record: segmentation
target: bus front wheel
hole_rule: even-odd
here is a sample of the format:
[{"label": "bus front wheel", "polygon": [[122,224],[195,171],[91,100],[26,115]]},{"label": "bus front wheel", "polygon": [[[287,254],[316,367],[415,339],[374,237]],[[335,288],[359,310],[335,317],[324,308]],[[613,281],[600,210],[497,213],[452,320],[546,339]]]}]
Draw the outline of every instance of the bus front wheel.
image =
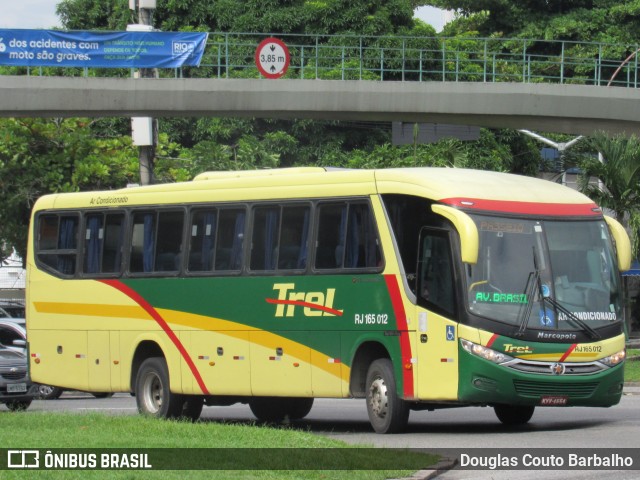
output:
[{"label": "bus front wheel", "polygon": [[406,427],[410,410],[406,402],[397,395],[396,384],[392,362],[387,358],[375,360],[369,368],[366,379],[366,398],[367,410],[371,425],[377,433],[395,433],[401,431]]},{"label": "bus front wheel", "polygon": [[513,426],[526,424],[531,418],[534,412],[535,408],[534,406],[526,406],[504,405],[494,405],[494,410],[499,420],[505,425]]},{"label": "bus front wheel", "polygon": [[170,388],[168,368],[165,359],[160,357],[153,357],[145,360],[141,365],[137,375],[135,385],[136,401],[139,412],[144,415],[160,418],[175,418],[181,416],[185,400],[182,395],[171,393]]}]

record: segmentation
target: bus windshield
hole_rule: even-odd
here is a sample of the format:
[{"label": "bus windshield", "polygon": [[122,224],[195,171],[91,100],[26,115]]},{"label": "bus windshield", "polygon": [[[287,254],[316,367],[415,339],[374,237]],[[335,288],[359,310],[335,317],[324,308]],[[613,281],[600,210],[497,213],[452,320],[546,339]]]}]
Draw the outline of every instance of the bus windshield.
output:
[{"label": "bus windshield", "polygon": [[612,242],[604,220],[574,221],[543,221],[472,215],[479,231],[479,255],[477,264],[468,266],[466,270],[469,311],[478,316],[513,325],[522,329],[528,328],[570,331],[596,329],[622,320],[622,292]]}]

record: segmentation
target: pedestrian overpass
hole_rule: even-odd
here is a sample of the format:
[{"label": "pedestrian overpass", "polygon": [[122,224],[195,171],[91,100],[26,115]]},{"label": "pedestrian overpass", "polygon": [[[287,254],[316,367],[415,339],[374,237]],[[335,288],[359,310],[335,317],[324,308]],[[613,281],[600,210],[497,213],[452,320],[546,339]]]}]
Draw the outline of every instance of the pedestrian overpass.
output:
[{"label": "pedestrian overpass", "polygon": [[277,80],[261,79],[255,64],[254,52],[259,40],[269,35],[221,33],[210,35],[203,62],[199,68],[186,71],[161,71],[158,78],[132,78],[131,72],[116,71],[117,76],[96,77],[94,72],[77,72],[77,76],[55,76],[56,71],[8,70],[9,75],[0,75],[0,117],[59,117],[80,116],[225,117],[230,116],[337,120],[423,122],[474,125],[487,127],[527,129],[587,135],[597,130],[628,133],[640,133],[640,90],[637,46],[507,39],[458,39],[434,38],[277,35],[288,45],[292,60],[287,75]]}]

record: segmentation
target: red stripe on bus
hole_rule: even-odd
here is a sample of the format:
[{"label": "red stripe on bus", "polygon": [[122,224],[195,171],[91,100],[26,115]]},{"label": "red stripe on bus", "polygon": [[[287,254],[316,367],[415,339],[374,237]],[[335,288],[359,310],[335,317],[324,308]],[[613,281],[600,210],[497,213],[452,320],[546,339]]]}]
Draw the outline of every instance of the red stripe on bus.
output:
[{"label": "red stripe on bus", "polygon": [[126,295],[133,300],[149,314],[164,331],[176,347],[189,367],[197,382],[203,394],[208,395],[210,394],[202,378],[184,346],[166,322],[153,306],[148,303],[143,297],[130,287],[117,280],[100,280],[100,282],[115,288]]},{"label": "red stripe on bus", "polygon": [[343,312],[342,311],[330,308],[323,305],[306,302],[302,301],[292,300],[280,300],[276,299],[266,298],[266,302],[273,304],[290,305],[301,306],[307,308],[317,309],[336,316],[342,316]]},{"label": "red stripe on bus", "polygon": [[400,333],[400,343],[402,359],[402,363],[401,367],[403,374],[403,391],[406,399],[414,398],[414,392],[413,369],[408,369],[404,368],[404,362],[410,362],[412,357],[406,315],[398,283],[395,275],[384,275],[387,287],[392,303],[396,320],[396,326]]},{"label": "red stripe on bus", "polygon": [[595,203],[579,204],[567,204],[551,203],[510,201],[469,198],[447,198],[439,201],[442,203],[456,207],[498,212],[537,215],[564,216],[601,216],[602,212]]},{"label": "red stripe on bus", "polygon": [[495,341],[499,336],[498,334],[493,334],[493,335],[487,343],[486,346],[487,348],[491,348],[491,347]]},{"label": "red stripe on bus", "polygon": [[559,362],[564,362],[575,349],[576,348],[578,344],[573,344],[564,354],[560,359]]}]

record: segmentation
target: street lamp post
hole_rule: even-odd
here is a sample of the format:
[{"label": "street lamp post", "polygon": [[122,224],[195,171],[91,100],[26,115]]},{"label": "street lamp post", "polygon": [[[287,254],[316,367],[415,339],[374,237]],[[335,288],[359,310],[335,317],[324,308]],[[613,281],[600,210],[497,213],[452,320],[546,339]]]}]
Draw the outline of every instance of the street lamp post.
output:
[{"label": "street lamp post", "polygon": [[[145,185],[153,184],[153,171],[157,141],[157,121],[150,117],[132,117],[132,138],[133,144],[139,147],[139,162],[140,184]],[[134,10],[138,9],[138,17],[139,23],[127,27],[127,31],[143,31],[148,32],[153,31],[152,20],[153,11],[156,9],[156,0],[129,0],[130,9]],[[157,70],[150,68],[140,68],[138,74],[138,78],[157,78]]]},{"label": "street lamp post", "polygon": [[566,170],[564,167],[564,152],[585,137],[579,136],[573,139],[568,142],[556,142],[532,131],[521,129],[520,132],[552,147],[557,149],[559,153],[560,157],[562,174],[562,184],[566,186]]}]

